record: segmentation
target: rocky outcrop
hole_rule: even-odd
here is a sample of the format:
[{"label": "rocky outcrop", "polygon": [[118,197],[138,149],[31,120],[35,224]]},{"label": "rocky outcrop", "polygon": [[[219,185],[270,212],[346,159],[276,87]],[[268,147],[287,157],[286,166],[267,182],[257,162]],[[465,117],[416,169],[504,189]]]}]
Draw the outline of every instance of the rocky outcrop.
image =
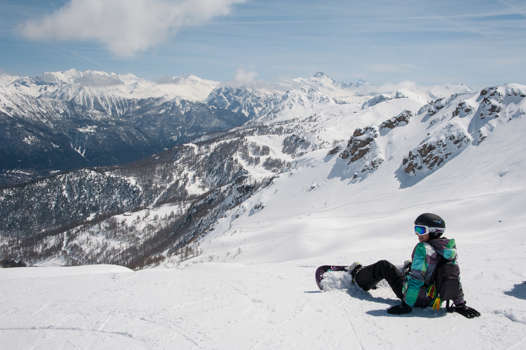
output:
[{"label": "rocky outcrop", "polygon": [[402,159],[402,164],[398,170],[397,175],[402,187],[406,187],[412,185],[441,167],[447,162],[462,152],[471,142],[471,137],[462,127],[454,123],[449,123],[446,127],[438,131],[432,136],[428,137],[415,148],[409,151],[408,155]]},{"label": "rocky outcrop", "polygon": [[[343,170],[342,177],[349,177],[352,182],[361,181],[371,173],[373,172],[383,163],[384,159],[379,149],[375,139],[379,136],[378,129],[374,127],[367,127],[365,128],[359,128],[355,130],[347,145],[347,147],[340,153],[339,158],[346,163],[346,167]],[[330,177],[335,175],[336,168],[334,168],[333,173]]]},{"label": "rocky outcrop", "polygon": [[340,158],[345,159],[349,159],[349,163],[351,163],[361,159],[375,146],[374,142],[378,135],[377,129],[373,127],[367,127],[363,129],[359,128],[355,130],[347,145],[346,149],[340,154]]},{"label": "rocky outcrop", "polygon": [[375,106],[376,105],[383,102],[401,98],[407,98],[404,94],[398,91],[393,96],[382,94],[375,96],[367,101],[362,105],[362,109],[364,109]]},{"label": "rocky outcrop", "polygon": [[283,145],[282,152],[290,155],[294,158],[304,155],[308,151],[311,146],[311,144],[308,140],[303,137],[293,134],[291,135],[286,137],[283,141]]},{"label": "rocky outcrop", "polygon": [[458,104],[456,108],[453,112],[452,114],[452,118],[458,117],[460,118],[464,118],[471,114],[473,112],[473,108],[465,101],[463,101]]},{"label": "rocky outcrop", "polygon": [[434,115],[442,109],[447,105],[447,99],[445,98],[439,98],[427,104],[421,108],[419,109],[418,113],[419,115],[423,115],[423,121],[426,121],[430,117]]},{"label": "rocky outcrop", "polygon": [[473,142],[476,146],[485,140],[490,132],[492,132],[495,126],[492,121],[499,118],[503,107],[504,95],[497,87],[490,87],[492,88],[483,89],[477,99],[479,106],[469,125],[468,130],[473,138]]},{"label": "rocky outcrop", "polygon": [[380,134],[383,136],[390,132],[392,129],[408,125],[410,120],[413,116],[412,112],[408,110],[404,110],[399,114],[391,119],[387,120],[380,124],[379,129]]}]

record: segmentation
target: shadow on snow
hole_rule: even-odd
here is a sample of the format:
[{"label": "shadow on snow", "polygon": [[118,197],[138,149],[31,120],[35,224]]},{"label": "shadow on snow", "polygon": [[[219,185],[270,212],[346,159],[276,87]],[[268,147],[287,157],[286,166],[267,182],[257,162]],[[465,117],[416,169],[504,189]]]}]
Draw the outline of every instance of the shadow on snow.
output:
[{"label": "shadow on snow", "polygon": [[503,292],[506,294],[506,295],[515,297],[521,299],[526,299],[526,281],[518,284],[515,284],[513,288],[511,290]]},{"label": "shadow on snow", "polygon": [[[423,308],[415,307],[411,313],[402,315],[395,315],[387,313],[387,308],[367,311],[366,314],[377,317],[416,317],[437,318],[446,316],[448,314],[444,307],[439,311],[433,311],[431,307]],[[353,298],[376,303],[387,304],[388,307],[396,305],[400,303],[399,299],[387,298],[378,296],[374,296],[367,292],[353,285],[346,289],[347,294]],[[313,294],[324,293],[324,291],[305,291],[306,294]],[[524,285],[523,293],[526,293],[526,282],[522,284]],[[383,286],[378,287],[383,289]],[[525,294],[522,295],[526,298]]]}]

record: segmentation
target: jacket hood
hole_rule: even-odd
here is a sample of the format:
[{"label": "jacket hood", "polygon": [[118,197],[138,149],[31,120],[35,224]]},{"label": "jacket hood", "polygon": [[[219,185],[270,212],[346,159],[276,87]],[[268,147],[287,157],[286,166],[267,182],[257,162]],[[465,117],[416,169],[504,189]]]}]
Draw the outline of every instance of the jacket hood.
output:
[{"label": "jacket hood", "polygon": [[457,256],[457,252],[455,240],[442,237],[443,238],[433,239],[428,242],[435,250],[435,251],[445,259],[449,261],[454,261]]}]

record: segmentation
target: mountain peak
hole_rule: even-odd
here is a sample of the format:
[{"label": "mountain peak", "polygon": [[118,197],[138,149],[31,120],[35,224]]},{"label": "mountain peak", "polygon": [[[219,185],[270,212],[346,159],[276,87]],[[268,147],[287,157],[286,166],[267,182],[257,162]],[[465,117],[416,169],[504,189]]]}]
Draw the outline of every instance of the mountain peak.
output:
[{"label": "mountain peak", "polygon": [[336,81],[326,74],[322,72],[317,72],[312,76],[311,80],[325,85],[329,84],[330,85],[337,85]]},{"label": "mountain peak", "polygon": [[320,78],[325,78],[333,80],[325,73],[323,72],[317,72],[312,76],[315,78],[322,79]]},{"label": "mountain peak", "polygon": [[215,81],[204,79],[198,76],[191,74],[179,76],[170,76],[162,77],[155,82],[162,84],[177,84],[175,85],[184,84],[194,84],[217,85],[220,83]]}]

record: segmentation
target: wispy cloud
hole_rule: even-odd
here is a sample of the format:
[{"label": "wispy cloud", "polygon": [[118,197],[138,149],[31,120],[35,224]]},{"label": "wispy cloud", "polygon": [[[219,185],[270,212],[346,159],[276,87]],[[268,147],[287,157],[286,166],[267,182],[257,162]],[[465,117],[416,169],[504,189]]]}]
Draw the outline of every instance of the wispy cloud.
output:
[{"label": "wispy cloud", "polygon": [[254,82],[258,74],[257,73],[252,71],[248,71],[242,68],[238,68],[238,69],[235,74],[234,78],[234,82],[239,84],[246,85]]},{"label": "wispy cloud", "polygon": [[37,40],[51,39],[56,40],[93,40],[102,43],[113,53],[119,56],[130,56],[138,52],[146,50],[160,44],[183,27],[203,24],[217,16],[224,16],[229,14],[234,4],[245,2],[247,0],[70,0],[65,6],[42,18],[26,22],[19,27],[20,32],[27,38]]}]

